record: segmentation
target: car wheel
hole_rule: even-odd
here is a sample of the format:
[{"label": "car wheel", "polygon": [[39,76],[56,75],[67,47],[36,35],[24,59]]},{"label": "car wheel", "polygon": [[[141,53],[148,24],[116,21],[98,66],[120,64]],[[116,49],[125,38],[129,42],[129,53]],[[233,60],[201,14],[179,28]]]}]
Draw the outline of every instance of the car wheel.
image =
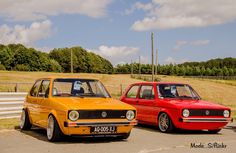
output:
[{"label": "car wheel", "polygon": [[216,134],[221,131],[221,129],[217,129],[215,130],[208,130],[208,133],[212,134]]},{"label": "car wheel", "polygon": [[168,115],[168,114],[165,113],[161,113],[158,118],[158,126],[161,132],[165,133],[168,132],[166,133],[171,132],[172,132],[174,128],[174,127],[170,118]]},{"label": "car wheel", "polygon": [[23,109],[21,114],[20,121],[20,129],[23,130],[29,130],[32,126],[31,122],[30,124],[29,116],[27,110]]},{"label": "car wheel", "polygon": [[62,135],[62,133],[58,124],[56,120],[53,115],[50,115],[48,118],[47,134],[47,139],[52,142],[59,141]]}]

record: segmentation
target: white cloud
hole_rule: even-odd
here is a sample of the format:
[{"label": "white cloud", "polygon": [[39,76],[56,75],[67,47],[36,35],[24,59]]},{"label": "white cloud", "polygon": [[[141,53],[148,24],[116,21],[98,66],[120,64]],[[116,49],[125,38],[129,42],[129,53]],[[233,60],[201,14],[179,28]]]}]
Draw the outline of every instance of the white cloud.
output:
[{"label": "white cloud", "polygon": [[55,16],[61,14],[78,14],[85,15],[90,17],[97,18],[102,17],[106,15],[106,8],[111,2],[111,0],[16,0],[0,0],[0,16],[4,17],[10,20],[19,21],[30,21],[43,20],[47,19],[48,16]]},{"label": "white cloud", "polygon": [[178,64],[183,63],[188,61],[188,59],[183,59],[179,60],[175,59],[172,57],[167,57],[164,62],[167,64]]},{"label": "white cloud", "polygon": [[183,47],[189,45],[195,46],[199,46],[206,45],[210,43],[210,40],[197,40],[193,41],[179,40],[181,41],[176,41],[176,43],[174,47],[173,46],[173,51],[177,51],[181,49]]},{"label": "white cloud", "polygon": [[47,38],[49,37],[52,31],[52,25],[51,21],[47,20],[40,22],[34,22],[28,27],[27,27],[23,25],[16,25],[13,27],[11,27],[5,24],[0,26],[0,43],[4,44],[15,43],[21,43],[28,46],[32,46],[36,41]]},{"label": "white cloud", "polygon": [[158,29],[168,29],[186,27],[201,27],[213,25],[217,25],[226,23],[234,21],[236,18],[236,1],[234,0],[193,0],[152,0],[152,2],[146,3],[134,4],[135,9],[132,10],[139,9],[143,10],[147,13],[143,19],[135,21],[131,28],[132,29],[138,31],[142,31]]},{"label": "white cloud", "polygon": [[111,61],[113,65],[119,64],[121,62],[119,61],[127,62],[131,62],[129,61],[133,59],[137,59],[133,56],[139,52],[139,48],[135,47],[119,46],[110,46],[102,45],[97,49],[88,49],[97,54],[101,55],[101,56],[106,58]]}]

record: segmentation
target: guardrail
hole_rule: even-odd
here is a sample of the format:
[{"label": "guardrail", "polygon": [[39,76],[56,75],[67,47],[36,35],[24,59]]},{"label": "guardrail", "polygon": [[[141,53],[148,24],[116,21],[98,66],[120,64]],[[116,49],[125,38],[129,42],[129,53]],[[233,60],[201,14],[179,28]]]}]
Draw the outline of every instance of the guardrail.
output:
[{"label": "guardrail", "polygon": [[27,93],[25,92],[11,93],[13,92],[0,92],[0,119],[17,118],[19,118],[21,113],[22,107],[25,97]]}]

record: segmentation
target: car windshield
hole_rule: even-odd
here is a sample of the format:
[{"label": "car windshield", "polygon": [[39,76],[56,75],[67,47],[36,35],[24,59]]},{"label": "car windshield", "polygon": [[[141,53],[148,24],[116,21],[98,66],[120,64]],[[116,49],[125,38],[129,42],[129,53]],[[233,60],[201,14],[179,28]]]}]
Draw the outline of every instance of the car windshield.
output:
[{"label": "car windshield", "polygon": [[105,88],[101,82],[97,80],[81,79],[55,79],[53,85],[52,95],[54,96],[63,97],[103,97],[105,98],[110,97],[109,93],[107,92]]},{"label": "car windshield", "polygon": [[159,98],[167,98],[184,99],[200,99],[199,95],[188,85],[182,84],[160,84],[157,86],[157,90],[159,93]]}]

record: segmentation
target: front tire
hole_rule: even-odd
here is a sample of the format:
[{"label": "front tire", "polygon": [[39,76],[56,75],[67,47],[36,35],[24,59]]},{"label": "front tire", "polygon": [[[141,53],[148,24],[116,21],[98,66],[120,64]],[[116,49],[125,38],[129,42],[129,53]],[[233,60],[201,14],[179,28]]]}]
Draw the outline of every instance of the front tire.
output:
[{"label": "front tire", "polygon": [[173,123],[172,122],[169,116],[167,116],[169,115],[165,113],[161,113],[158,118],[158,126],[161,132],[166,133],[172,132],[174,129]]},{"label": "front tire", "polygon": [[26,109],[23,109],[21,114],[20,121],[20,129],[23,130],[30,130],[32,126],[32,124],[30,122],[28,113]]},{"label": "front tire", "polygon": [[51,114],[48,118],[47,134],[47,139],[52,142],[54,142],[59,141],[62,135],[62,133],[58,124],[54,116],[52,115]]}]

